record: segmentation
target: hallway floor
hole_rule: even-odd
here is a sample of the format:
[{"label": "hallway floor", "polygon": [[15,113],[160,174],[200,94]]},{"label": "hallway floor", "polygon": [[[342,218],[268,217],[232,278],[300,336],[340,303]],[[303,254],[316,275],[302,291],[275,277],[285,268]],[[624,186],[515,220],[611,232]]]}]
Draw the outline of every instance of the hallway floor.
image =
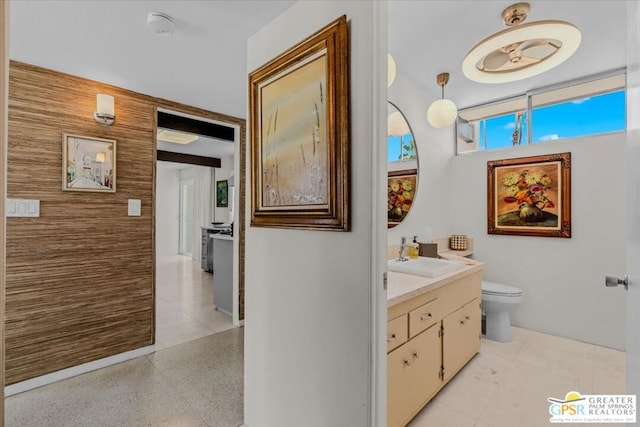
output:
[{"label": "hallway floor", "polygon": [[156,264],[156,350],[162,349],[217,333],[234,327],[230,316],[216,310],[213,301],[213,275],[202,270],[199,263],[186,256],[176,255],[158,257]]},{"label": "hallway floor", "polygon": [[5,426],[10,427],[125,427],[152,426],[181,427],[237,427],[243,423],[243,328],[234,328],[223,332],[161,350],[151,354],[6,398],[5,403]]}]

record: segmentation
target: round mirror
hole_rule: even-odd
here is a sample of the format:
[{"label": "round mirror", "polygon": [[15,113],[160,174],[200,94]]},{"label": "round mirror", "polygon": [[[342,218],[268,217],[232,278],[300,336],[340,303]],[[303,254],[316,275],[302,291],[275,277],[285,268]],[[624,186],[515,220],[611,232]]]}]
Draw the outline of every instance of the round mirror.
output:
[{"label": "round mirror", "polygon": [[417,150],[412,130],[405,116],[394,103],[388,100],[388,135],[387,139],[388,159],[388,228],[394,227],[403,221],[409,212],[413,204],[417,186],[418,165]]}]

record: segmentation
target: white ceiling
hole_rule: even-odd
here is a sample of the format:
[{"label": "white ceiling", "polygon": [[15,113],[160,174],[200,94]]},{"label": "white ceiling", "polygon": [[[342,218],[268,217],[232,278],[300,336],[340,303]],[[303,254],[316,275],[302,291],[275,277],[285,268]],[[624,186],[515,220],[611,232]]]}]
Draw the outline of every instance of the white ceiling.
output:
[{"label": "white ceiling", "polygon": [[[247,117],[246,39],[291,5],[295,1],[190,1],[110,1],[33,0],[11,2],[10,43],[10,58],[108,83],[143,93],[239,117]],[[440,91],[434,79],[439,72],[447,71],[452,75],[445,94],[462,107],[516,94],[538,87],[624,66],[626,62],[626,6],[624,1],[530,1],[532,9],[527,22],[546,19],[568,20],[579,27],[583,35],[582,43],[575,55],[558,67],[541,75],[510,84],[488,85],[471,82],[462,75],[461,62],[468,50],[482,39],[505,28],[499,13],[512,1],[446,1],[389,0],[389,50],[396,60],[398,71],[417,82],[429,97],[439,97]],[[149,12],[161,12],[173,17],[176,32],[170,37],[155,36],[145,24]]]},{"label": "white ceiling", "polygon": [[456,103],[459,108],[523,93],[528,90],[622,67],[626,65],[626,2],[616,0],[594,1],[529,1],[532,8],[526,22],[551,19],[570,21],[582,31],[582,42],[576,53],[563,64],[543,74],[508,84],[483,84],[470,81],[462,74],[461,63],[467,52],[481,40],[499,31],[506,29],[501,17],[502,10],[517,1],[425,1],[389,0],[389,51],[396,61],[398,73],[402,73],[420,84],[433,96],[440,97],[440,89],[436,82],[436,74],[443,72],[450,72],[450,80],[445,89],[445,95]]}]

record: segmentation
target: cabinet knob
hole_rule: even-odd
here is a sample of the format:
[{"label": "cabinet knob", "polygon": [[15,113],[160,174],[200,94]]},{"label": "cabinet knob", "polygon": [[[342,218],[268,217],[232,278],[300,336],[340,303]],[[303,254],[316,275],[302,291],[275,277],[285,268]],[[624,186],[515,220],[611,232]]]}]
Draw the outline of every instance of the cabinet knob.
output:
[{"label": "cabinet knob", "polygon": [[421,320],[425,320],[429,319],[433,317],[431,313],[430,312],[425,315],[427,316],[423,315],[421,316]]},{"label": "cabinet knob", "polygon": [[387,339],[387,342],[390,342],[396,339],[396,335],[394,334],[392,334],[390,338]]},{"label": "cabinet knob", "polygon": [[418,352],[414,352],[413,354],[414,358],[419,359],[419,354]]},{"label": "cabinet knob", "polygon": [[463,321],[462,319],[460,322],[460,325],[464,325],[465,323],[464,319]]},{"label": "cabinet knob", "polygon": [[411,362],[409,360],[405,359],[404,361],[404,365],[406,366],[410,366],[411,364]]},{"label": "cabinet knob", "polygon": [[471,318],[469,316],[465,316],[465,320],[469,320]]}]

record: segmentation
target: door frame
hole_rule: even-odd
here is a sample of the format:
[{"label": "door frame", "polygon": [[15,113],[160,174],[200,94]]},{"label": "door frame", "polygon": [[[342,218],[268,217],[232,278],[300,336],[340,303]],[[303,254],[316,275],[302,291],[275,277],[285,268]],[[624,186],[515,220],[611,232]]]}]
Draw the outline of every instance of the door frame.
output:
[{"label": "door frame", "polygon": [[[235,326],[241,326],[244,321],[244,294],[245,286],[244,282],[245,262],[245,209],[246,203],[244,195],[246,176],[246,120],[244,119],[191,106],[155,97],[155,109],[154,113],[155,125],[157,130],[157,113],[160,111],[232,127],[235,129],[234,172],[235,197],[234,206],[234,237],[234,258],[239,262],[234,262],[233,281],[234,296],[233,307],[233,322]],[[153,207],[154,219],[153,230],[155,239],[156,186],[157,164],[157,138],[154,147],[155,158],[154,169],[154,180]],[[154,250],[154,272],[155,270],[155,248]]]},{"label": "door frame", "polygon": [[191,230],[185,230],[183,229],[187,222],[185,221],[184,202],[185,192],[185,187],[191,186],[192,198],[192,203],[190,215],[192,216],[191,221],[193,224],[193,203],[194,179],[190,178],[184,179],[180,178],[179,193],[179,254],[182,255],[193,257],[193,252],[195,249],[195,243],[193,240],[193,233],[191,233],[192,243],[191,252],[185,252],[183,244],[184,242],[185,234],[189,234]]}]

